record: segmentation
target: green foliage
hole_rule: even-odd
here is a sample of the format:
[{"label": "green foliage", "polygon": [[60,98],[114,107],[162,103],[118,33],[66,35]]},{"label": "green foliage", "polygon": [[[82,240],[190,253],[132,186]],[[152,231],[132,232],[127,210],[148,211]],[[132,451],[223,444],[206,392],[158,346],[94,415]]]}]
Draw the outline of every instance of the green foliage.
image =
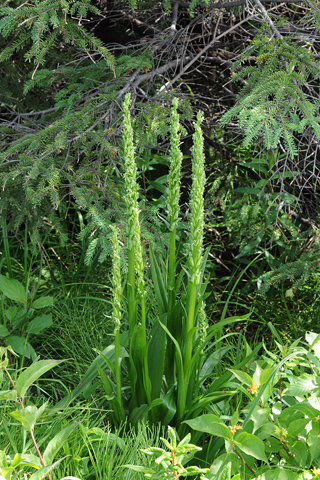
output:
[{"label": "green foliage", "polygon": [[[116,342],[103,350],[88,369],[80,385],[73,391],[69,401],[88,390],[92,392],[91,383],[99,373],[110,407],[114,413],[112,420],[117,425],[127,416],[134,427],[144,418],[153,423],[159,422],[163,425],[175,424],[181,436],[184,429],[181,420],[191,418],[207,408],[210,403],[217,403],[232,395],[222,390],[230,375],[215,382],[214,370],[219,358],[229,349],[220,349],[223,337],[220,333],[224,325],[243,320],[245,317],[225,318],[219,323],[209,327],[203,314],[203,303],[206,297],[204,276],[207,254],[203,254],[203,222],[204,157],[200,126],[202,117],[199,113],[195,127],[193,157],[193,184],[191,192],[190,226],[188,232],[188,243],[182,258],[178,259],[175,237],[180,218],[178,209],[181,156],[178,151],[179,142],[177,108],[177,102],[174,102],[172,113],[172,128],[171,169],[169,176],[171,193],[166,197],[169,223],[168,241],[169,252],[157,251],[149,245],[150,274],[146,269],[140,234],[138,191],[136,180],[136,170],[133,146],[133,135],[129,112],[130,100],[128,95],[125,101],[124,142],[127,219],[127,234],[125,238],[128,258],[128,270],[123,300],[127,314],[126,318],[128,330],[119,335],[119,324],[126,325],[119,317],[119,307],[114,312]],[[118,254],[114,254],[113,262],[115,306],[119,300],[120,283]],[[153,285],[153,292],[150,296],[146,284]],[[107,367],[111,374],[111,378],[103,371]]]},{"label": "green foliage", "polygon": [[308,284],[309,279],[318,275],[317,274],[319,265],[319,248],[317,240],[311,249],[303,252],[298,260],[289,262],[281,265],[273,270],[262,275],[259,279],[259,293],[264,294],[269,290],[272,285],[279,289],[284,285],[288,285],[288,296],[301,287]]},{"label": "green foliage", "polygon": [[[0,34],[5,38],[14,38],[18,31],[20,36],[14,41],[10,42],[8,46],[2,50],[0,57],[0,62],[7,60],[16,52],[20,50],[27,50],[24,54],[24,58],[26,62],[33,62],[36,66],[35,72],[39,66],[43,65],[49,52],[62,40],[65,44],[75,44],[84,51],[97,50],[101,56],[105,58],[109,68],[114,69],[114,61],[112,56],[99,40],[85,30],[81,23],[81,18],[86,18],[88,11],[99,15],[99,10],[88,2],[85,3],[77,1],[72,3],[65,0],[56,1],[54,0],[42,0],[41,2],[25,3],[16,8],[6,6],[0,7]],[[78,17],[78,23],[75,18]]]},{"label": "green foliage", "polygon": [[[234,79],[246,79],[246,84],[240,91],[237,104],[224,114],[221,120],[223,126],[233,118],[237,118],[239,127],[244,133],[243,146],[247,147],[255,143],[257,139],[262,138],[264,146],[267,150],[278,148],[278,141],[282,140],[285,148],[293,159],[298,152],[294,138],[294,134],[302,134],[307,127],[312,129],[315,135],[320,139],[320,130],[318,112],[319,100],[309,96],[304,87],[308,82],[309,77],[317,78],[320,64],[305,45],[303,39],[300,41],[280,40],[274,37],[270,40],[269,33],[265,26],[261,33],[255,37],[250,47],[240,57],[234,65]],[[248,58],[256,55],[256,65],[242,67]]]},{"label": "green foliage", "polygon": [[[72,207],[88,214],[80,237],[89,244],[85,264],[91,266],[97,254],[101,263],[111,254],[110,237],[107,231],[110,222],[121,219],[124,206],[121,196],[122,181],[118,177],[118,165],[121,161],[120,133],[121,112],[117,105],[118,94],[125,85],[133,69],[149,70],[153,65],[153,55],[149,48],[142,52],[123,55],[116,59],[107,50],[100,41],[86,30],[82,24],[88,11],[98,16],[99,11],[88,3],[44,0],[14,7],[5,6],[0,9],[1,23],[0,39],[2,48],[1,58],[3,71],[9,70],[14,81],[9,82],[7,73],[0,76],[0,93],[2,105],[15,118],[21,116],[21,121],[13,122],[13,128],[0,130],[0,156],[1,170],[0,177],[3,190],[0,201],[0,208],[6,212],[8,232],[19,232],[26,221],[33,238],[33,247],[38,249],[43,237],[44,225],[49,225],[59,233],[62,242],[66,240],[67,231],[63,215]],[[147,104],[135,102],[136,111],[134,133],[139,145],[139,155],[144,158],[159,137],[164,137],[169,130],[168,111],[162,105],[152,102]],[[147,208],[145,213],[147,218],[155,218],[154,212]],[[181,102],[180,108],[191,113],[187,102]],[[146,174],[142,160],[141,170]],[[167,95],[163,95],[161,100],[166,101]],[[139,128],[146,121],[146,127]]]},{"label": "green foliage", "polygon": [[260,356],[259,360],[246,365],[250,374],[243,370],[231,370],[235,378],[240,382],[241,390],[248,400],[247,405],[234,411],[226,420],[210,414],[186,421],[194,430],[210,434],[214,443],[218,444],[218,438],[225,439],[225,447],[220,446],[220,451],[213,461],[206,479],[234,479],[280,479],[297,480],[317,478],[320,465],[320,453],[318,441],[319,431],[319,413],[318,376],[320,363],[319,350],[319,335],[311,333],[306,335],[306,342],[311,346],[307,349],[297,346],[299,340],[290,345],[278,345],[281,352],[277,355],[268,351],[268,357]]},{"label": "green foliage", "polygon": [[210,469],[204,468],[202,469],[196,466],[184,466],[185,462],[190,460],[197,451],[202,449],[190,443],[191,435],[189,434],[177,444],[175,430],[168,426],[168,434],[170,441],[167,440],[161,437],[160,438],[167,448],[168,451],[158,447],[150,447],[141,451],[145,454],[155,458],[156,468],[147,468],[143,466],[135,465],[123,465],[123,467],[139,472],[143,472],[146,478],[150,478],[156,480],[171,478],[179,479],[180,476],[185,477],[208,473]]},{"label": "green foliage", "polygon": [[[40,333],[45,329],[52,325],[52,315],[50,314],[35,316],[36,311],[45,308],[53,306],[53,297],[47,296],[43,296],[35,299],[32,294],[30,295],[25,287],[17,280],[0,275],[0,290],[4,297],[13,301],[20,306],[10,304],[2,298],[3,323],[0,326],[0,337],[5,345],[9,346],[17,353],[23,357],[36,359],[36,354],[33,348],[29,342],[29,338]],[[23,305],[22,309],[19,304]]]},{"label": "green foliage", "polygon": [[26,455],[17,453],[14,456],[6,455],[5,451],[0,450],[0,471],[2,476],[5,480],[9,480],[19,478],[20,473],[30,466],[37,471],[30,476],[30,480],[40,480],[47,476],[51,479],[51,472],[58,464],[62,459],[53,462],[58,452],[65,442],[69,435],[77,426],[77,424],[71,425],[57,433],[48,443],[42,454],[35,437],[35,428],[40,419],[44,414],[48,406],[45,402],[40,407],[25,404],[25,398],[28,390],[43,374],[60,363],[60,361],[46,360],[35,362],[21,373],[17,378],[13,379],[9,372],[8,365],[9,361],[8,357],[8,353],[15,354],[11,347],[0,347],[0,362],[1,386],[3,386],[3,372],[8,379],[12,389],[0,390],[0,397],[2,401],[14,402],[18,405],[18,410],[10,412],[11,417],[22,425],[23,430],[29,431],[37,455],[31,454]]}]

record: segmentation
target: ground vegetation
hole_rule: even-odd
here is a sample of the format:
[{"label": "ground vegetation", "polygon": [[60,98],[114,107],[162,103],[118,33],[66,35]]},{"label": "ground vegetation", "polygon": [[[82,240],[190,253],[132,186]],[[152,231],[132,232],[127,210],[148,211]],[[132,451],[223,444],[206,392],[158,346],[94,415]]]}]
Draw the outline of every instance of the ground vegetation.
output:
[{"label": "ground vegetation", "polygon": [[0,477],[8,480],[138,478],[170,479],[197,475],[206,480],[309,480],[320,476],[319,423],[319,207],[319,6],[315,1],[144,2],[44,0],[23,2],[5,0],[0,7],[0,208],[1,212],[0,263]]}]

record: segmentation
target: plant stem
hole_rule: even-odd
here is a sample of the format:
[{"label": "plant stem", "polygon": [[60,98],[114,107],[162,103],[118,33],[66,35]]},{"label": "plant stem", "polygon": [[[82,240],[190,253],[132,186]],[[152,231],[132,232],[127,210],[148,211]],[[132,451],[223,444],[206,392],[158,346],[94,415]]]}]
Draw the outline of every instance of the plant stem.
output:
[{"label": "plant stem", "polygon": [[252,468],[250,467],[244,459],[237,451],[235,448],[234,444],[230,442],[231,445],[233,449],[236,454],[244,464],[250,471],[254,476],[255,478],[256,476],[256,475]]},{"label": "plant stem", "polygon": [[[17,393],[17,395],[18,401],[21,407],[21,409],[24,409],[23,399],[20,396],[18,392],[14,382],[10,374],[7,369],[4,366],[3,368],[9,379],[14,389]],[[29,429],[32,440],[40,460],[43,466],[46,467],[46,465],[43,459],[40,451],[35,438],[34,433],[32,428]],[[48,476],[50,480],[52,480],[51,474],[49,472]]]},{"label": "plant stem", "polygon": [[128,266],[127,287],[128,309],[129,336],[130,340],[132,337],[134,328],[136,324],[136,319],[135,296],[135,253],[133,245],[128,252]]}]

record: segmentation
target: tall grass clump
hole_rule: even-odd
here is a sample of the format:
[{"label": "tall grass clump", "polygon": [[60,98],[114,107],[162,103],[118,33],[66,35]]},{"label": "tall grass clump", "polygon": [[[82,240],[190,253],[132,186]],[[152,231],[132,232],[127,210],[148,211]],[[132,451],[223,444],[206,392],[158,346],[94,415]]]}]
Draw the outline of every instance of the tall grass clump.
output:
[{"label": "tall grass clump", "polygon": [[[188,240],[180,252],[178,237],[183,228],[180,222],[180,183],[182,155],[180,149],[180,129],[177,99],[173,100],[171,119],[170,164],[166,202],[167,249],[163,251],[141,242],[140,223],[139,190],[133,140],[133,130],[130,115],[130,96],[126,95],[124,104],[123,139],[126,215],[126,234],[125,247],[119,242],[117,228],[113,225],[113,254],[112,261],[114,342],[103,350],[90,366],[81,383],[69,396],[69,401],[89,389],[93,379],[99,374],[111,412],[110,419],[116,425],[120,425],[127,417],[129,424],[136,426],[143,419],[150,423],[175,426],[181,436],[187,427],[182,421],[196,417],[214,403],[219,407],[221,401],[229,398],[236,392],[227,392],[225,388],[231,376],[230,371],[222,375],[216,369],[229,347],[221,344],[228,335],[222,336],[223,326],[245,318],[234,317],[209,325],[205,315],[206,281],[205,277],[207,254],[203,248],[204,218],[205,161],[201,128],[202,112],[198,113],[194,128],[192,156],[192,184],[190,196],[189,213],[185,236]],[[122,279],[120,256],[127,256],[127,276]],[[249,360],[237,358],[237,362],[230,365],[239,368]]]}]

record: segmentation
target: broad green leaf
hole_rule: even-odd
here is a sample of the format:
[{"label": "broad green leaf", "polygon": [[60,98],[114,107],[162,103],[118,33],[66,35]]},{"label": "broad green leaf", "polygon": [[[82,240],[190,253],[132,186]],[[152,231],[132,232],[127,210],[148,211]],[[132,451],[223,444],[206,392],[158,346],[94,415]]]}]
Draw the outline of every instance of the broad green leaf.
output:
[{"label": "broad green leaf", "polygon": [[130,464],[126,465],[121,465],[121,468],[127,468],[134,471],[143,473],[151,475],[153,474],[153,470],[147,467],[135,465],[131,465]]},{"label": "broad green leaf", "polygon": [[14,468],[23,462],[24,460],[19,454],[15,454],[15,455],[10,465],[10,466]]},{"label": "broad green leaf", "polygon": [[3,390],[5,391],[0,391],[0,401],[9,400],[17,401],[17,394],[16,390]]},{"label": "broad green leaf", "polygon": [[231,426],[237,425],[238,423],[239,417],[239,413],[237,409],[233,414],[231,420]]},{"label": "broad green leaf", "polygon": [[314,392],[308,398],[308,403],[315,409],[320,411],[320,399],[318,391]]},{"label": "broad green leaf", "polygon": [[290,446],[290,453],[293,457],[295,461],[300,467],[305,468],[307,467],[307,463],[309,463],[310,459],[310,458],[307,445],[306,445],[305,441],[298,440],[294,444]]},{"label": "broad green leaf", "polygon": [[20,303],[26,304],[27,302],[27,298],[26,291],[22,284],[18,281],[14,279],[9,278],[2,275],[0,275],[0,290],[4,295],[10,299]]},{"label": "broad green leaf", "polygon": [[162,403],[159,409],[160,413],[160,420],[161,424],[165,426],[169,424],[176,413],[177,408],[176,399],[175,385],[173,385],[170,389],[162,398]]},{"label": "broad green leaf", "polygon": [[263,234],[259,234],[257,237],[257,239],[249,243],[242,248],[240,252],[235,258],[238,259],[244,256],[254,253],[255,248],[261,243],[263,236]]},{"label": "broad green leaf", "polygon": [[23,398],[29,387],[40,377],[49,370],[63,362],[65,360],[42,360],[34,363],[23,372],[18,378],[16,382],[16,388],[21,398]]},{"label": "broad green leaf", "polygon": [[251,418],[254,424],[254,429],[253,433],[261,427],[267,421],[270,414],[270,409],[269,407],[261,408],[259,407],[252,413]]},{"label": "broad green leaf", "polygon": [[23,454],[23,464],[37,469],[40,469],[42,466],[40,459],[38,456],[39,455],[31,454]]},{"label": "broad green leaf", "polygon": [[319,462],[320,452],[320,426],[318,421],[314,419],[311,423],[312,427],[308,434],[307,439],[307,443],[310,449],[311,461],[312,464],[315,461]]},{"label": "broad green leaf", "polygon": [[28,341],[27,343],[25,338],[14,335],[10,335],[7,337],[5,337],[4,341],[7,345],[12,347],[14,351],[20,355],[24,355],[27,358],[35,358],[35,352],[33,348]]},{"label": "broad green leaf", "polygon": [[253,379],[245,372],[239,371],[240,370],[229,369],[240,382],[243,383],[248,386],[252,386],[254,383]]},{"label": "broad green leaf", "polygon": [[159,398],[152,401],[150,405],[145,404],[135,408],[133,410],[130,414],[129,419],[129,423],[136,427],[140,424],[138,423],[145,418],[150,410],[151,410],[162,403],[162,399]]},{"label": "broad green leaf", "polygon": [[41,308],[53,306],[53,297],[47,296],[45,297],[41,297],[36,300],[32,302],[32,308],[37,309],[41,309]]},{"label": "broad green leaf", "polygon": [[314,375],[304,374],[300,377],[297,377],[294,383],[289,386],[285,393],[290,396],[304,396],[308,394],[314,390],[319,387],[315,384],[314,377]]},{"label": "broad green leaf", "polygon": [[47,315],[39,316],[35,318],[28,324],[27,331],[29,334],[33,334],[37,335],[38,334],[45,329],[51,326],[53,322],[52,321],[52,316],[53,315],[49,314]]},{"label": "broad green leaf", "polygon": [[149,255],[150,255],[150,259],[151,273],[154,286],[154,290],[157,301],[157,304],[159,308],[159,312],[161,316],[168,312],[168,297],[167,290],[164,283],[163,278],[164,278],[159,265],[156,259],[154,252],[152,248],[150,248]]},{"label": "broad green leaf", "polygon": [[18,307],[16,306],[12,306],[5,310],[5,314],[9,321],[12,323],[16,316],[18,311]]},{"label": "broad green leaf", "polygon": [[145,377],[145,363],[147,356],[146,344],[145,331],[142,326],[137,326],[134,330],[130,344],[130,363],[134,365],[137,375],[136,380],[132,394],[131,403],[132,407],[138,407],[143,404],[147,403],[148,395],[151,399],[151,386],[150,379]]},{"label": "broad green leaf", "polygon": [[8,330],[5,326],[1,325],[0,326],[0,337],[7,337],[9,335],[9,331]]},{"label": "broad green leaf", "polygon": [[7,465],[7,458],[6,453],[2,450],[0,450],[0,467],[6,467]]},{"label": "broad green leaf", "polygon": [[302,418],[304,419],[299,419],[292,421],[289,425],[287,430],[288,436],[294,436],[294,437],[302,433],[304,430],[306,426],[310,421],[310,419]]},{"label": "broad green leaf", "polygon": [[46,465],[51,464],[54,460],[55,457],[59,450],[63,445],[66,440],[72,431],[77,427],[79,423],[75,423],[65,428],[55,435],[53,439],[49,442],[43,454],[43,459]]},{"label": "broad green leaf", "polygon": [[203,381],[210,375],[212,375],[212,373],[217,364],[220,364],[221,360],[222,357],[230,350],[230,346],[225,346],[219,348],[214,351],[209,355],[208,356],[202,366],[200,374],[201,381]]},{"label": "broad green leaf", "polygon": [[320,359],[320,335],[313,332],[307,332],[306,335],[306,341],[310,344],[308,345],[312,345],[312,348],[317,358]]},{"label": "broad green leaf", "polygon": [[256,479],[258,480],[297,480],[297,473],[288,469],[280,468],[275,468],[266,472],[265,472]]},{"label": "broad green leaf", "polygon": [[98,363],[97,366],[98,372],[102,382],[102,384],[107,396],[110,396],[115,394],[116,390],[115,384],[113,383],[109,377],[102,369]]},{"label": "broad green leaf", "polygon": [[273,437],[266,437],[268,438],[267,441],[264,442],[265,448],[265,450],[268,454],[273,453],[279,453],[281,449],[282,451],[283,446],[281,442],[277,439]]},{"label": "broad green leaf", "polygon": [[183,422],[187,424],[195,430],[208,433],[212,435],[218,436],[223,438],[227,440],[231,439],[232,435],[230,430],[219,418],[214,415],[206,414],[191,420],[187,420]]},{"label": "broad green leaf", "polygon": [[233,440],[235,445],[241,450],[245,453],[259,460],[263,461],[268,462],[267,458],[265,454],[264,444],[261,439],[254,435],[250,434],[246,432],[240,432]]}]

